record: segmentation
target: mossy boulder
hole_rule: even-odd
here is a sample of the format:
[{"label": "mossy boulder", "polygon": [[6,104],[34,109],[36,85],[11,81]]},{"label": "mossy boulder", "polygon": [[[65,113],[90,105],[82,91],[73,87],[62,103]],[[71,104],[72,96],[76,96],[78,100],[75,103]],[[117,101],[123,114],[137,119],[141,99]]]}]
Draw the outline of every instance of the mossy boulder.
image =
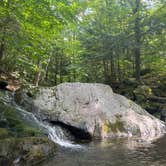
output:
[{"label": "mossy boulder", "polygon": [[11,105],[10,99],[9,99],[11,94],[9,94],[5,92],[0,91],[0,165],[5,166],[11,165],[15,165],[20,166],[25,165],[29,166],[30,165],[37,165],[55,152],[57,148],[56,144],[49,140],[40,128],[29,122],[21,113],[21,112]]},{"label": "mossy boulder", "polygon": [[8,130],[4,128],[0,128],[0,139],[3,139],[9,137],[9,131]]},{"label": "mossy boulder", "polygon": [[8,130],[8,136],[22,137],[29,136],[39,136],[43,135],[42,131],[40,129],[36,128],[35,128],[24,119],[23,119],[21,115],[19,115],[19,111],[12,107],[7,104],[6,104],[1,101],[0,102],[0,126],[1,130],[7,130],[6,133]]},{"label": "mossy boulder", "polygon": [[142,102],[140,101],[145,101],[148,97],[153,95],[152,89],[148,86],[144,85],[140,86],[138,86],[134,91],[135,97],[136,95],[136,99],[139,103],[139,101]]},{"label": "mossy boulder", "polygon": [[55,153],[57,149],[57,146],[47,138],[39,137],[27,137],[25,138],[11,138],[0,140],[0,165],[15,165],[19,166],[26,165],[37,165],[41,163],[44,160]]}]

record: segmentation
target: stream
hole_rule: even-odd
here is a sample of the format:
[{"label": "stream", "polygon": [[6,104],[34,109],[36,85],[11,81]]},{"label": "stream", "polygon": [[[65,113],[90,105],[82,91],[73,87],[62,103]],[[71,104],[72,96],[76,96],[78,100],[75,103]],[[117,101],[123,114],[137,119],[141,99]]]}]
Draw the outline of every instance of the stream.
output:
[{"label": "stream", "polygon": [[32,121],[34,125],[38,126],[39,128],[43,128],[48,135],[50,139],[61,147],[56,153],[53,157],[43,163],[42,166],[166,166],[166,136],[159,139],[155,142],[151,143],[143,142],[138,139],[132,139],[134,138],[126,139],[120,139],[106,140],[101,142],[99,141],[94,141],[90,143],[85,143],[80,145],[73,142],[67,139],[64,134],[62,129],[57,126],[52,126],[47,123],[39,121],[33,114],[28,112],[24,110],[17,106],[17,109],[28,122]]},{"label": "stream", "polygon": [[111,142],[92,142],[91,144],[85,145],[85,149],[66,149],[62,148],[57,152],[53,158],[45,162],[42,166],[166,166],[166,137],[163,137],[156,142],[151,144],[142,143],[138,142],[135,140],[115,140]]},{"label": "stream", "polygon": [[143,142],[138,139],[128,138],[124,139],[115,139],[102,141],[93,141],[89,143],[76,144],[67,138],[60,127],[52,125],[46,122],[41,121],[35,117],[32,113],[28,112],[16,105],[15,106],[19,114],[27,121],[34,125],[34,126],[39,128],[43,130],[53,142],[60,145],[60,146],[54,156],[53,156],[40,165],[43,166],[166,166],[166,136],[163,137],[152,143]]}]

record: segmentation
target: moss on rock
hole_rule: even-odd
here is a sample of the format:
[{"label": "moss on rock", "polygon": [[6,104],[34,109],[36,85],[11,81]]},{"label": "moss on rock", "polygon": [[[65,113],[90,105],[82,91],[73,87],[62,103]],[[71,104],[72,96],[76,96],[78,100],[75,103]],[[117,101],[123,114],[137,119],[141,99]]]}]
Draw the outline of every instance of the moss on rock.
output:
[{"label": "moss on rock", "polygon": [[0,157],[1,155],[0,161],[0,165],[11,165],[15,164],[20,165],[37,165],[48,157],[54,154],[54,153],[57,149],[57,146],[47,138],[39,137],[28,137],[24,138],[13,138],[0,140]]},{"label": "moss on rock", "polygon": [[139,86],[134,90],[134,94],[135,94],[138,101],[142,101],[146,100],[146,98],[152,95],[153,95],[152,89],[148,86],[144,85],[140,86]]},{"label": "moss on rock", "polygon": [[2,130],[8,130],[8,136],[22,137],[29,136],[41,136],[42,134],[41,130],[35,128],[29,124],[23,119],[19,115],[19,114],[16,110],[16,109],[11,107],[11,106],[4,104],[1,100],[0,102],[0,128],[5,128]]},{"label": "moss on rock", "polygon": [[9,135],[9,131],[8,130],[4,128],[0,128],[0,139],[5,138],[7,138]]},{"label": "moss on rock", "polygon": [[124,124],[122,120],[121,121],[120,117],[116,117],[116,119],[115,123],[111,123],[110,121],[106,121],[103,126],[103,129],[104,133],[108,133],[107,134],[111,132],[115,133],[120,132],[121,132],[125,131]]},{"label": "moss on rock", "polygon": [[124,125],[122,121],[118,120],[117,119],[115,123],[110,123],[110,130],[115,133],[119,131],[121,132],[125,131]]},{"label": "moss on rock", "polygon": [[13,107],[8,104],[9,102],[4,101],[5,97],[5,94],[0,92],[0,165],[16,165],[20,166],[25,165],[39,165],[39,163],[46,159],[56,151],[57,147],[57,145],[48,139],[39,128],[37,128],[22,116],[20,112]]}]

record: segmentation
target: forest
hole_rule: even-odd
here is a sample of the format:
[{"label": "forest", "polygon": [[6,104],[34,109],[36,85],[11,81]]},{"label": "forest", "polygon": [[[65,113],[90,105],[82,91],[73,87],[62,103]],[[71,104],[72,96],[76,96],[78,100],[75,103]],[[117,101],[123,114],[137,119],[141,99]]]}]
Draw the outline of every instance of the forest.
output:
[{"label": "forest", "polygon": [[51,0],[1,0],[0,5],[0,58],[1,72],[11,73],[24,82],[36,85],[56,85],[63,82],[96,82],[109,84],[122,82],[128,79],[136,79],[139,83],[141,80],[141,75],[148,73],[155,75],[161,75],[165,74],[166,70],[166,2],[162,0],[107,0],[95,0],[91,1],[85,0],[63,0],[59,1]]},{"label": "forest", "polygon": [[88,166],[166,166],[166,64],[166,0],[0,0],[0,166],[9,166]]}]

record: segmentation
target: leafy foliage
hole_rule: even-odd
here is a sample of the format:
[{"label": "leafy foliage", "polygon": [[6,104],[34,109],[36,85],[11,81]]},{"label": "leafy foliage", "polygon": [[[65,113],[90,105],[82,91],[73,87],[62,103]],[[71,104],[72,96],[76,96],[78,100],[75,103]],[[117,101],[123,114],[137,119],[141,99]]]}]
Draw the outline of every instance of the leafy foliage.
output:
[{"label": "leafy foliage", "polygon": [[32,83],[36,85],[40,84],[45,85],[55,85],[61,82],[68,81],[97,82],[102,82],[109,83],[117,81],[122,81],[126,78],[136,76],[138,80],[142,69],[149,68],[155,71],[165,71],[166,67],[166,45],[166,5],[164,1],[150,1],[133,0],[135,1],[127,0],[95,0],[91,1],[85,0],[64,1],[42,0],[24,0],[20,1],[16,0],[1,0],[0,7],[0,59],[1,69],[10,72],[17,71],[24,81]]}]

